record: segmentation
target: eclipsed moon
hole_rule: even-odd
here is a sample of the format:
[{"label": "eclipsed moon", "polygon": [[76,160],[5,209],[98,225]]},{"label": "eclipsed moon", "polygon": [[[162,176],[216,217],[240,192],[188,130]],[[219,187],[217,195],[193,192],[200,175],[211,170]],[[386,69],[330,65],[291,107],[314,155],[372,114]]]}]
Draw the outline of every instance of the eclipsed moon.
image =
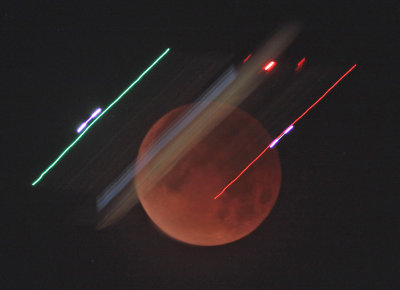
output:
[{"label": "eclipsed moon", "polygon": [[[169,236],[177,240],[194,245],[209,246],[219,245],[233,242],[246,236],[257,228],[269,214],[278,197],[281,181],[281,167],[278,152],[274,149],[269,150],[255,163],[222,195],[217,199],[213,198],[271,142],[272,138],[259,122],[247,113],[239,109],[234,109],[232,113],[217,126],[196,145],[188,151],[160,181],[144,194],[144,189],[140,186],[141,176],[140,172],[135,178],[135,183],[140,201],[148,215],[158,228]],[[145,137],[139,149],[139,158],[150,149],[155,140],[189,107],[183,106],[169,112],[154,124]]]}]

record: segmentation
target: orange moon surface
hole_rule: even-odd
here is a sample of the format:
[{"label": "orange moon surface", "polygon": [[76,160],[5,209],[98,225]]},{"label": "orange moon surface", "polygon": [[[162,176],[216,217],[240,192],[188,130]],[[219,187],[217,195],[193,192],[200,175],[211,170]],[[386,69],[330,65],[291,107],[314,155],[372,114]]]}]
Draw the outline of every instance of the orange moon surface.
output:
[{"label": "orange moon surface", "polygon": [[[257,228],[269,214],[277,199],[281,183],[281,166],[278,152],[274,149],[270,149],[256,162],[222,195],[217,199],[213,198],[254,159],[272,140],[269,134],[257,120],[242,110],[235,108],[233,112],[192,148],[176,163],[172,169],[168,172],[146,194],[140,186],[141,174],[136,175],[135,182],[140,202],[150,218],[162,232],[175,239],[192,245],[209,246],[220,245],[233,242],[246,236]],[[150,149],[155,140],[189,107],[185,105],[177,108],[169,112],[156,122],[146,135],[139,149],[139,158]]]}]

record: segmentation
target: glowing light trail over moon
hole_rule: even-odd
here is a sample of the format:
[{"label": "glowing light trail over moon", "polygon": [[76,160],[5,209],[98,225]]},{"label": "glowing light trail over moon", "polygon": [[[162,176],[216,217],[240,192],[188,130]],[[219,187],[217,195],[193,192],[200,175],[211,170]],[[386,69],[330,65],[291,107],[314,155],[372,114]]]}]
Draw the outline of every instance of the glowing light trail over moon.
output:
[{"label": "glowing light trail over moon", "polygon": [[30,185],[34,186],[57,164],[62,158],[85,134],[106,112],[110,109],[133,87],[160,61],[169,51],[171,49],[167,48],[141,75],[126,89],[102,112],[94,119],[74,141],[53,161],[48,168],[41,173],[41,175]]},{"label": "glowing light trail over moon", "polygon": [[286,129],[276,138],[252,161],[230,182],[225,186],[221,192],[214,197],[215,200],[219,197],[234,183],[259,159],[268,149],[273,147],[279,140],[283,135],[288,133],[291,129],[293,129],[294,124],[296,123],[302,118],[315,106],[341,81],[344,78],[356,67],[355,63],[351,68],[338,79],[320,98],[315,102],[302,114]]}]

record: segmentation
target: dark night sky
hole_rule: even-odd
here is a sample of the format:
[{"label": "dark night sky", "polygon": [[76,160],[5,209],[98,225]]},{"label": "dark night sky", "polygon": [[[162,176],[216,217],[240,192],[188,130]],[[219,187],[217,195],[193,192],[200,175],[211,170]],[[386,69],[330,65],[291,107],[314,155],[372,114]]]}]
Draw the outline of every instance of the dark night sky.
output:
[{"label": "dark night sky", "polygon": [[[2,5],[1,13],[2,63],[2,194],[1,199],[5,214],[2,244],[0,286],[28,288],[167,288],[236,289],[255,288],[369,288],[386,289],[399,287],[398,217],[395,211],[399,201],[394,168],[396,164],[394,134],[397,72],[392,55],[399,38],[399,7],[389,1],[356,1],[340,5],[333,1],[304,2],[300,5],[284,1],[254,1],[252,5],[238,0],[217,4],[204,2],[177,4],[123,1],[97,1],[83,5],[78,1],[53,1],[27,4],[22,1]],[[114,227],[99,232],[90,227],[73,225],[65,221],[66,208],[55,210],[57,192],[34,190],[29,186],[33,178],[74,135],[69,129],[97,103],[108,104],[143,66],[137,60],[148,62],[167,47],[195,55],[206,52],[224,53],[239,58],[256,48],[265,37],[286,21],[301,20],[305,24],[294,54],[311,56],[314,63],[347,66],[358,62],[358,68],[334,95],[339,101],[316,112],[279,148],[283,169],[282,194],[269,218],[251,235],[235,243],[221,247],[201,248],[184,245],[169,239],[154,229],[141,207],[137,206]]]}]

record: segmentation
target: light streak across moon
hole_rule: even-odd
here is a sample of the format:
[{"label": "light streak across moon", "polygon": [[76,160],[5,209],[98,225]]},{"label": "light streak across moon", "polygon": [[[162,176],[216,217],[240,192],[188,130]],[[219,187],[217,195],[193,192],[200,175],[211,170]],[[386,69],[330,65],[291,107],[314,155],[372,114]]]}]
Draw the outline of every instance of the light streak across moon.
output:
[{"label": "light streak across moon", "polygon": [[123,91],[113,102],[109,104],[107,108],[96,117],[82,132],[63,152],[49,165],[31,185],[34,186],[60,161],[71,148],[75,146],[75,145],[85,134],[103,115],[110,109],[127,93],[161,60],[168,53],[170,49],[168,47],[151,65],[147,67],[147,68],[134,82],[130,84],[128,88]]},{"label": "light streak across moon", "polygon": [[276,138],[254,159],[231,181],[223,188],[221,192],[214,197],[215,200],[219,197],[234,183],[257,161],[268,149],[273,147],[279,140],[282,136],[286,134],[291,130],[292,130],[295,123],[296,123],[302,118],[315,106],[345,77],[356,67],[355,63],[351,68],[338,79],[319,99],[315,102],[303,113],[294,121],[292,122],[290,126],[286,129]]},{"label": "light streak across moon", "polygon": [[226,87],[227,87],[236,79],[237,73],[233,67],[230,67],[218,80],[213,83],[209,89],[204,92],[194,106],[189,109],[181,118],[168,128],[152,147],[152,148],[144,157],[139,160],[136,160],[134,165],[129,166],[127,170],[114,182],[104,190],[102,194],[97,197],[96,202],[97,209],[101,210],[120,192],[131,182],[135,175],[147,165],[151,159],[155,156],[170,142],[179,134],[204,111],[204,109],[212,103]]}]

